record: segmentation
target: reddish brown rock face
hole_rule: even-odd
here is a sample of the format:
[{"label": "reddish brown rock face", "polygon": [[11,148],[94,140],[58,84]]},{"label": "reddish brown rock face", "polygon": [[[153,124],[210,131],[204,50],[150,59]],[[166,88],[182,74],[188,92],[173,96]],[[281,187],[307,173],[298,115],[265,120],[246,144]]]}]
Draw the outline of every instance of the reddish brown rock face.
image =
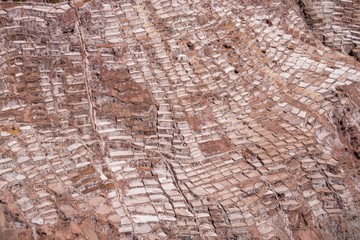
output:
[{"label": "reddish brown rock face", "polygon": [[354,1],[155,1],[74,0],[66,1],[0,2],[0,240],[55,239],[67,240],[156,239],[360,239],[359,201],[360,143],[360,97],[358,51],[358,4]]},{"label": "reddish brown rock face", "polygon": [[19,239],[21,240],[26,239],[31,239],[32,237],[32,232],[31,228],[19,213],[16,208],[9,208],[4,201],[2,201],[0,207],[0,238],[3,239],[8,239],[12,240]]}]

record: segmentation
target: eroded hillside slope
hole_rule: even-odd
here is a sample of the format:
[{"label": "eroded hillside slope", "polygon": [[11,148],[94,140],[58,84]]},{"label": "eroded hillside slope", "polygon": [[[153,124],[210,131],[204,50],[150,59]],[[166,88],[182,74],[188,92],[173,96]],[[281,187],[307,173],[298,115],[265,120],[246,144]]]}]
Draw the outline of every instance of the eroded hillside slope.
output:
[{"label": "eroded hillside slope", "polygon": [[0,3],[0,22],[0,239],[293,239],[360,239],[359,200],[360,142],[359,136],[360,66],[354,57],[324,45],[316,29],[309,3],[292,1],[221,1],[149,0],[143,1],[76,0],[59,3]]}]

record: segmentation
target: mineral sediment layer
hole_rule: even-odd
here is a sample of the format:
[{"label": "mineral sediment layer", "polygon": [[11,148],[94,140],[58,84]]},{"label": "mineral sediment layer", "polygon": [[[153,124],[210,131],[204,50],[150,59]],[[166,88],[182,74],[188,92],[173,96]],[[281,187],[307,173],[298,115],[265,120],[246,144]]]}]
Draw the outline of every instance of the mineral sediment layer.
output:
[{"label": "mineral sediment layer", "polygon": [[44,239],[78,240],[135,239],[278,239],[284,240],[360,239],[360,133],[360,56],[360,3],[351,0],[333,1],[148,0],[73,0],[69,1],[2,1],[0,9],[0,239],[9,240]]}]

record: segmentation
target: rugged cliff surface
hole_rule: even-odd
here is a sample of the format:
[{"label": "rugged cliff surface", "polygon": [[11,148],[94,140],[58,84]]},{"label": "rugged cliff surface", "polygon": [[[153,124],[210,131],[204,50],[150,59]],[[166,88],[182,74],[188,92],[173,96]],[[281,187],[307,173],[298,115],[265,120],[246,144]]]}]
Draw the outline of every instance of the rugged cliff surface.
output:
[{"label": "rugged cliff surface", "polygon": [[359,176],[360,170],[360,86],[360,67],[357,46],[358,17],[357,3],[350,1],[221,1],[149,0],[144,1],[76,0],[72,1],[0,2],[0,239],[275,239],[360,239]]}]

